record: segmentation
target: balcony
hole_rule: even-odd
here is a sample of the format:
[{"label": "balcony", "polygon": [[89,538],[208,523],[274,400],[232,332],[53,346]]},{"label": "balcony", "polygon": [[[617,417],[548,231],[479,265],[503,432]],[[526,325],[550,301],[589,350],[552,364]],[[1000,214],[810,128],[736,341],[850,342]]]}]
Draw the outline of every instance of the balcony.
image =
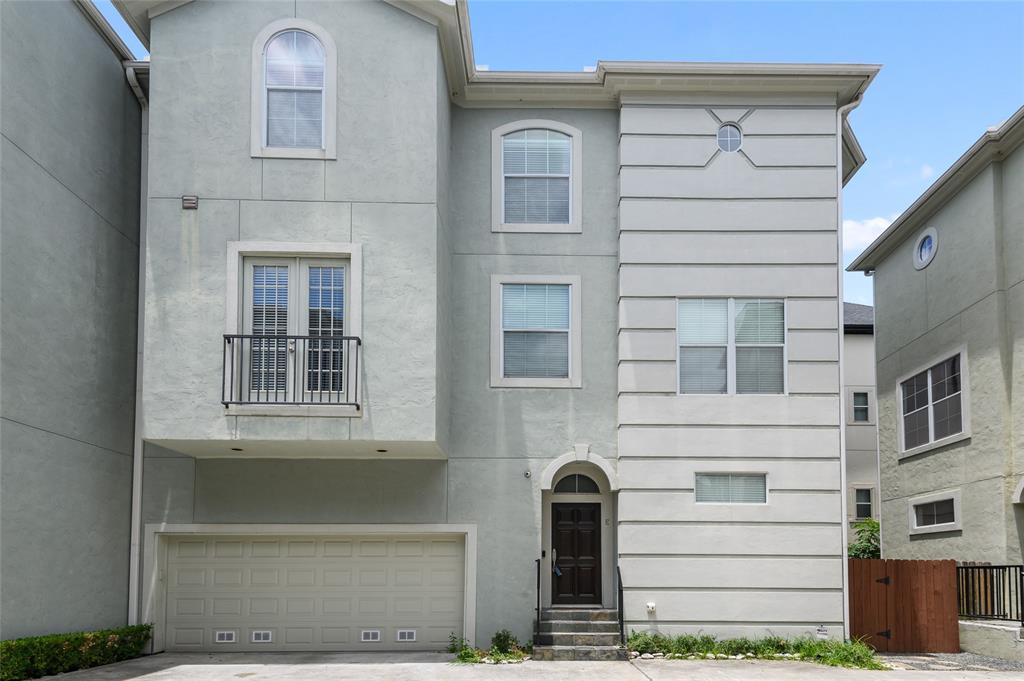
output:
[{"label": "balcony", "polygon": [[222,402],[226,408],[271,407],[278,405],[285,407],[349,408],[359,412],[359,354],[361,339],[355,336],[323,336],[239,335],[224,335],[222,383]]}]

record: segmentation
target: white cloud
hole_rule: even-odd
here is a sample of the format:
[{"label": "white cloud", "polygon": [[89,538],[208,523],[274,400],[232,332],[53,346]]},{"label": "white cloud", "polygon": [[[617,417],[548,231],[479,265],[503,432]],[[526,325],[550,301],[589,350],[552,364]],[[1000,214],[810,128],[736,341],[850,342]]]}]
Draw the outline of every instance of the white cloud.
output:
[{"label": "white cloud", "polygon": [[861,251],[878,237],[892,222],[896,216],[888,217],[876,217],[863,220],[843,220],[843,251]]},{"label": "white cloud", "polygon": [[923,179],[929,179],[934,175],[934,171],[933,167],[927,164],[923,164],[920,169],[920,177]]},{"label": "white cloud", "polygon": [[477,71],[489,71],[490,69],[489,65],[483,64],[478,64],[474,66]]}]

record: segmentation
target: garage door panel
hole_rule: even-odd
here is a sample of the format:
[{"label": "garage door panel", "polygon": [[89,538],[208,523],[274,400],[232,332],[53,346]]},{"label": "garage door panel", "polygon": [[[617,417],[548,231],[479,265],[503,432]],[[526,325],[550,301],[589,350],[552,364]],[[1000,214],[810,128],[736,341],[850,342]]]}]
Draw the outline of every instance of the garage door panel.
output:
[{"label": "garage door panel", "polygon": [[[441,650],[447,645],[449,633],[463,634],[464,542],[461,537],[405,536],[390,537],[192,537],[170,540],[167,552],[167,642],[170,650]],[[380,630],[380,642],[362,642],[363,630]],[[397,641],[399,629],[416,631],[416,642]],[[231,632],[234,642],[217,643],[217,632]]]}]

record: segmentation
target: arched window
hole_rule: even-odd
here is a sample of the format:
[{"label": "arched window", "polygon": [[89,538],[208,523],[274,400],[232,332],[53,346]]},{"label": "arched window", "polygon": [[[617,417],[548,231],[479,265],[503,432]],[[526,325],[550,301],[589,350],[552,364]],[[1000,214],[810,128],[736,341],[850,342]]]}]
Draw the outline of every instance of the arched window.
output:
[{"label": "arched window", "polygon": [[541,232],[580,232],[580,188],[581,132],[570,126],[554,121],[529,120],[515,122],[495,129],[493,133],[494,175],[493,187],[494,231]]},{"label": "arched window", "polygon": [[268,42],[264,55],[264,79],[266,110],[266,123],[265,138],[267,147],[304,148],[322,149],[323,145],[325,53],[319,40],[306,31],[289,30],[277,34]]},{"label": "arched window", "polygon": [[335,159],[336,113],[336,49],[328,33],[310,22],[297,19],[285,19],[264,27],[253,46],[252,156],[260,157]]},{"label": "arched window", "polygon": [[558,481],[553,490],[554,493],[567,493],[596,494],[601,493],[597,484],[592,478],[582,474],[570,474]]}]

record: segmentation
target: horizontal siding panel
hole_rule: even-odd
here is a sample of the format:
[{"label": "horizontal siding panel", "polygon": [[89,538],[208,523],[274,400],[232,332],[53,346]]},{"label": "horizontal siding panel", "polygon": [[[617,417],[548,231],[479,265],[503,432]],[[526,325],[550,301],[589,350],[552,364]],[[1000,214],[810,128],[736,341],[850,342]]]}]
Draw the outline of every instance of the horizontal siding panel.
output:
[{"label": "horizontal siding panel", "polygon": [[636,233],[622,232],[620,236],[620,263],[739,264],[816,264],[837,262],[837,237],[835,232],[806,234],[778,233],[678,233],[674,232]]},{"label": "horizontal siding panel", "polygon": [[743,137],[742,149],[756,166],[762,167],[783,166],[822,166],[834,168],[837,148],[835,136],[809,137],[786,136],[772,137],[764,137],[748,134]]},{"label": "horizontal siding panel", "polygon": [[[620,495],[624,497],[629,489],[693,489],[696,472],[766,473],[768,477],[769,498],[774,490],[811,489],[816,490],[838,490],[840,486],[840,463],[838,459],[826,461],[758,460],[729,459],[707,460],[683,459],[664,459],[644,460],[632,458],[620,460],[618,464]],[[691,504],[692,516],[683,519],[694,521],[718,521],[726,518],[719,517],[721,507]],[[763,512],[765,521],[773,520],[770,504],[758,506]],[[771,456],[772,452],[762,451],[758,448],[753,454],[760,456]],[[817,522],[837,522],[840,518],[838,511],[833,518]],[[754,506],[749,506],[738,511],[745,514]],[[644,503],[642,498],[633,503]],[[741,518],[733,518],[737,523]],[[723,508],[731,509],[732,505]]]},{"label": "horizontal siding panel", "polygon": [[787,319],[789,329],[838,329],[838,299],[831,300],[789,300],[787,306]]},{"label": "horizontal siding panel", "polygon": [[843,596],[840,583],[838,592],[807,591],[794,593],[766,590],[720,593],[716,592],[660,590],[656,591],[630,590],[625,599],[624,617],[628,620],[648,618],[646,602],[656,602],[657,619],[697,621],[787,621],[804,622],[809,621],[830,622],[841,621],[843,616]]},{"label": "horizontal siding panel", "polygon": [[836,114],[834,109],[805,109],[763,108],[752,112],[742,123],[743,132],[747,135],[768,134],[796,135],[805,134],[836,134],[837,130]]},{"label": "horizontal siding panel", "polygon": [[647,136],[623,136],[620,141],[620,164],[624,166],[634,165],[649,166],[685,166],[704,167],[718,150],[716,135],[697,137]]},{"label": "horizontal siding panel", "polygon": [[663,392],[676,393],[678,389],[676,371],[677,364],[674,360],[667,362],[621,362],[618,368],[618,387],[620,392]]},{"label": "horizontal siding panel", "polygon": [[839,392],[839,370],[838,363],[814,363],[810,364],[789,362],[788,367],[788,388],[791,393],[827,393],[834,394]]},{"label": "horizontal siding panel", "polygon": [[[649,457],[699,456],[704,457],[750,457],[756,452],[770,452],[774,455],[793,457],[818,457],[839,456],[839,428],[717,428],[700,425],[684,427],[641,427],[621,426],[618,431],[618,454],[621,459],[638,456]],[[756,450],[751,446],[756,442]]]},{"label": "horizontal siding panel", "polygon": [[[737,504],[696,504],[694,493],[689,491],[669,492],[639,492],[623,491],[619,494],[618,521],[651,521],[674,522],[694,521],[715,522],[804,522],[829,523],[841,521],[841,495],[836,493],[793,493],[769,495],[767,505]],[[715,462],[701,462],[700,466],[717,468]],[[748,462],[755,468],[762,462]],[[838,477],[835,481],[838,488]]]},{"label": "horizontal siding panel", "polygon": [[675,362],[677,349],[676,340],[676,334],[674,330],[660,331],[624,331],[619,332],[619,360],[658,360]]},{"label": "horizontal siding panel", "polygon": [[841,526],[793,525],[732,525],[650,525],[646,526],[632,526],[619,532],[619,554],[671,555],[816,556],[841,556],[843,552]]},{"label": "horizontal siding panel", "polygon": [[766,558],[750,557],[736,558],[714,557],[661,557],[631,556],[620,558],[619,564],[623,577],[623,583],[631,589],[648,587],[661,588],[679,587],[686,588],[800,588],[809,589],[842,587],[842,558]]},{"label": "horizontal siding panel", "polygon": [[716,200],[703,198],[683,199],[635,199],[623,198],[620,204],[620,227],[621,231],[638,230],[738,230],[761,231],[784,230],[835,230],[837,222],[837,207],[835,199],[819,199],[795,201],[746,199]]},{"label": "horizontal siding panel", "polygon": [[620,268],[620,295],[646,297],[685,296],[778,296],[783,297],[836,296],[838,271],[836,265],[797,265],[788,267],[765,265],[660,265],[636,265],[622,264]]},{"label": "horizontal siding panel", "polygon": [[625,134],[693,134],[716,135],[719,125],[711,115],[703,108],[684,108],[665,106],[654,107],[632,106],[623,106],[620,112],[620,133]]},{"label": "horizontal siding panel", "polygon": [[620,172],[620,197],[765,198],[830,198],[836,196],[837,176],[832,168],[795,168],[775,169],[757,168],[739,154],[719,154],[708,166],[701,168],[673,168],[623,167]]},{"label": "horizontal siding panel", "polygon": [[623,395],[619,398],[619,424],[684,425],[728,425],[837,426],[839,422],[839,402],[836,396],[732,395],[685,395],[665,396]]},{"label": "horizontal siding panel", "polygon": [[839,336],[838,331],[831,331],[823,330],[817,331],[805,330],[795,331],[791,330],[787,335],[788,349],[788,357],[790,361],[798,360],[809,361],[838,361],[838,352]]},{"label": "horizontal siding panel", "polygon": [[667,297],[660,299],[620,299],[619,304],[619,329],[675,329],[677,316],[677,303],[675,298]]}]

